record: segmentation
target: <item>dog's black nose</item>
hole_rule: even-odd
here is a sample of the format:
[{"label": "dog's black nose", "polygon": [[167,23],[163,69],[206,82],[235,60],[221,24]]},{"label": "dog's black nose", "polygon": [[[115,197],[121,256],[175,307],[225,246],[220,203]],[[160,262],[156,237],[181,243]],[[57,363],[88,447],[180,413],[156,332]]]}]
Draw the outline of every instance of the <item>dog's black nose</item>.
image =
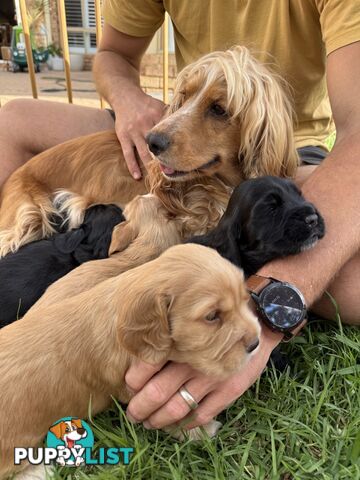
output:
[{"label": "dog's black nose", "polygon": [[146,141],[148,145],[151,152],[155,155],[157,155],[163,152],[168,148],[170,144],[170,140],[168,136],[166,134],[162,133],[152,133],[150,132],[146,137]]},{"label": "dog's black nose", "polygon": [[251,353],[252,352],[258,347],[259,343],[259,339],[257,337],[251,344],[246,347],[246,349],[247,353]]},{"label": "dog's black nose", "polygon": [[318,216],[315,212],[314,214],[309,215],[305,217],[305,221],[307,225],[311,228],[314,228],[318,223]]}]

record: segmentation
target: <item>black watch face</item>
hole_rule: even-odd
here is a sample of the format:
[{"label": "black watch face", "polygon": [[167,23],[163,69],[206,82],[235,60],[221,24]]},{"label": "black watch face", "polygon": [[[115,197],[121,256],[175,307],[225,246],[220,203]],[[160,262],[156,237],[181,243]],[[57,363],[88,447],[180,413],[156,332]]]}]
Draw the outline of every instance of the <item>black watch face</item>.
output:
[{"label": "black watch face", "polygon": [[283,330],[290,330],[296,327],[303,319],[305,311],[305,304],[301,294],[293,286],[282,283],[272,283],[262,291],[260,297],[260,302],[262,309],[268,320],[275,328]]}]

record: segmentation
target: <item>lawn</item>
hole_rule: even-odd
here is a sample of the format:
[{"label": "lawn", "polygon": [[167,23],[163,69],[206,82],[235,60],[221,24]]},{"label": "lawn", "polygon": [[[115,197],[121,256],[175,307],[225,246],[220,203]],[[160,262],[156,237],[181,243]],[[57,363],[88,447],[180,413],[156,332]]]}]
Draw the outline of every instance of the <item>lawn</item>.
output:
[{"label": "lawn", "polygon": [[187,442],[179,443],[160,431],[148,431],[139,426],[128,425],[120,406],[114,404],[112,409],[94,418],[92,425],[98,447],[134,447],[135,451],[129,466],[120,465],[116,467],[88,467],[75,469],[58,469],[56,478],[128,479],[150,480],[175,479],[184,480],[259,479],[304,479],[355,480],[360,478],[360,333],[358,328],[341,326],[340,322],[328,323],[314,319],[305,330],[302,336],[283,346],[283,350],[289,355],[290,364],[282,374],[270,366],[256,384],[219,418],[225,424],[216,438],[198,443]]},{"label": "lawn", "polygon": [[[121,407],[115,404],[112,409],[94,418],[91,423],[95,436],[97,447],[134,447],[135,451],[129,466],[120,465],[116,467],[88,467],[75,469],[57,469],[56,479],[76,479],[197,480],[271,480],[280,479],[355,480],[360,478],[360,329],[353,327],[344,327],[338,319],[331,323],[316,319],[311,321],[301,336],[281,347],[291,361],[284,373],[269,367],[255,385],[218,418],[225,424],[215,439],[206,439],[198,443],[189,442],[179,443],[160,431],[148,431],[139,426],[134,426],[128,423]],[[334,137],[328,144],[333,145]]]}]

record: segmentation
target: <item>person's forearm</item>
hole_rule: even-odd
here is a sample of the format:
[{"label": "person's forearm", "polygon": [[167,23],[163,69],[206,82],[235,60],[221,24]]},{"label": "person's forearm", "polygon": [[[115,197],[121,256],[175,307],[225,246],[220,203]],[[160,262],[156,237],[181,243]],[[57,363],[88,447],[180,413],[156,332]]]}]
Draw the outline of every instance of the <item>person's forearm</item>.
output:
[{"label": "person's forearm", "polygon": [[[98,92],[105,98],[115,111],[126,98],[131,91],[138,93],[142,92],[140,85],[140,79],[139,66],[135,65],[117,53],[109,51],[100,51],[95,57],[94,66],[93,71]],[[127,92],[125,96],[123,92]]]},{"label": "person's forearm", "polygon": [[328,158],[315,171],[302,186],[302,192],[307,199],[315,204],[325,219],[326,235],[313,249],[295,256],[269,263],[258,272],[260,275],[269,276],[292,283],[298,287],[303,293],[309,306],[320,297],[328,285],[346,262],[359,251],[360,227],[360,129],[353,129],[351,134],[345,135],[337,142]]}]

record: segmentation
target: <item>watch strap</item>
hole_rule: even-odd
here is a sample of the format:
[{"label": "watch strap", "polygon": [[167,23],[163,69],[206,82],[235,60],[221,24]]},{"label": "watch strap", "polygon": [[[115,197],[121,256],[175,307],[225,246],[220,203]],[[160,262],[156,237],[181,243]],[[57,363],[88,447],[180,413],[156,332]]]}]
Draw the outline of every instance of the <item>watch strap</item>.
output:
[{"label": "watch strap", "polygon": [[307,319],[305,316],[301,323],[294,328],[295,329],[290,330],[284,334],[284,336],[283,341],[286,342],[290,341],[291,339],[299,334],[302,329],[307,323]]},{"label": "watch strap", "polygon": [[271,278],[264,277],[257,275],[251,275],[246,281],[247,289],[251,292],[257,294],[255,295],[259,295],[262,290],[273,281],[272,280]]}]

